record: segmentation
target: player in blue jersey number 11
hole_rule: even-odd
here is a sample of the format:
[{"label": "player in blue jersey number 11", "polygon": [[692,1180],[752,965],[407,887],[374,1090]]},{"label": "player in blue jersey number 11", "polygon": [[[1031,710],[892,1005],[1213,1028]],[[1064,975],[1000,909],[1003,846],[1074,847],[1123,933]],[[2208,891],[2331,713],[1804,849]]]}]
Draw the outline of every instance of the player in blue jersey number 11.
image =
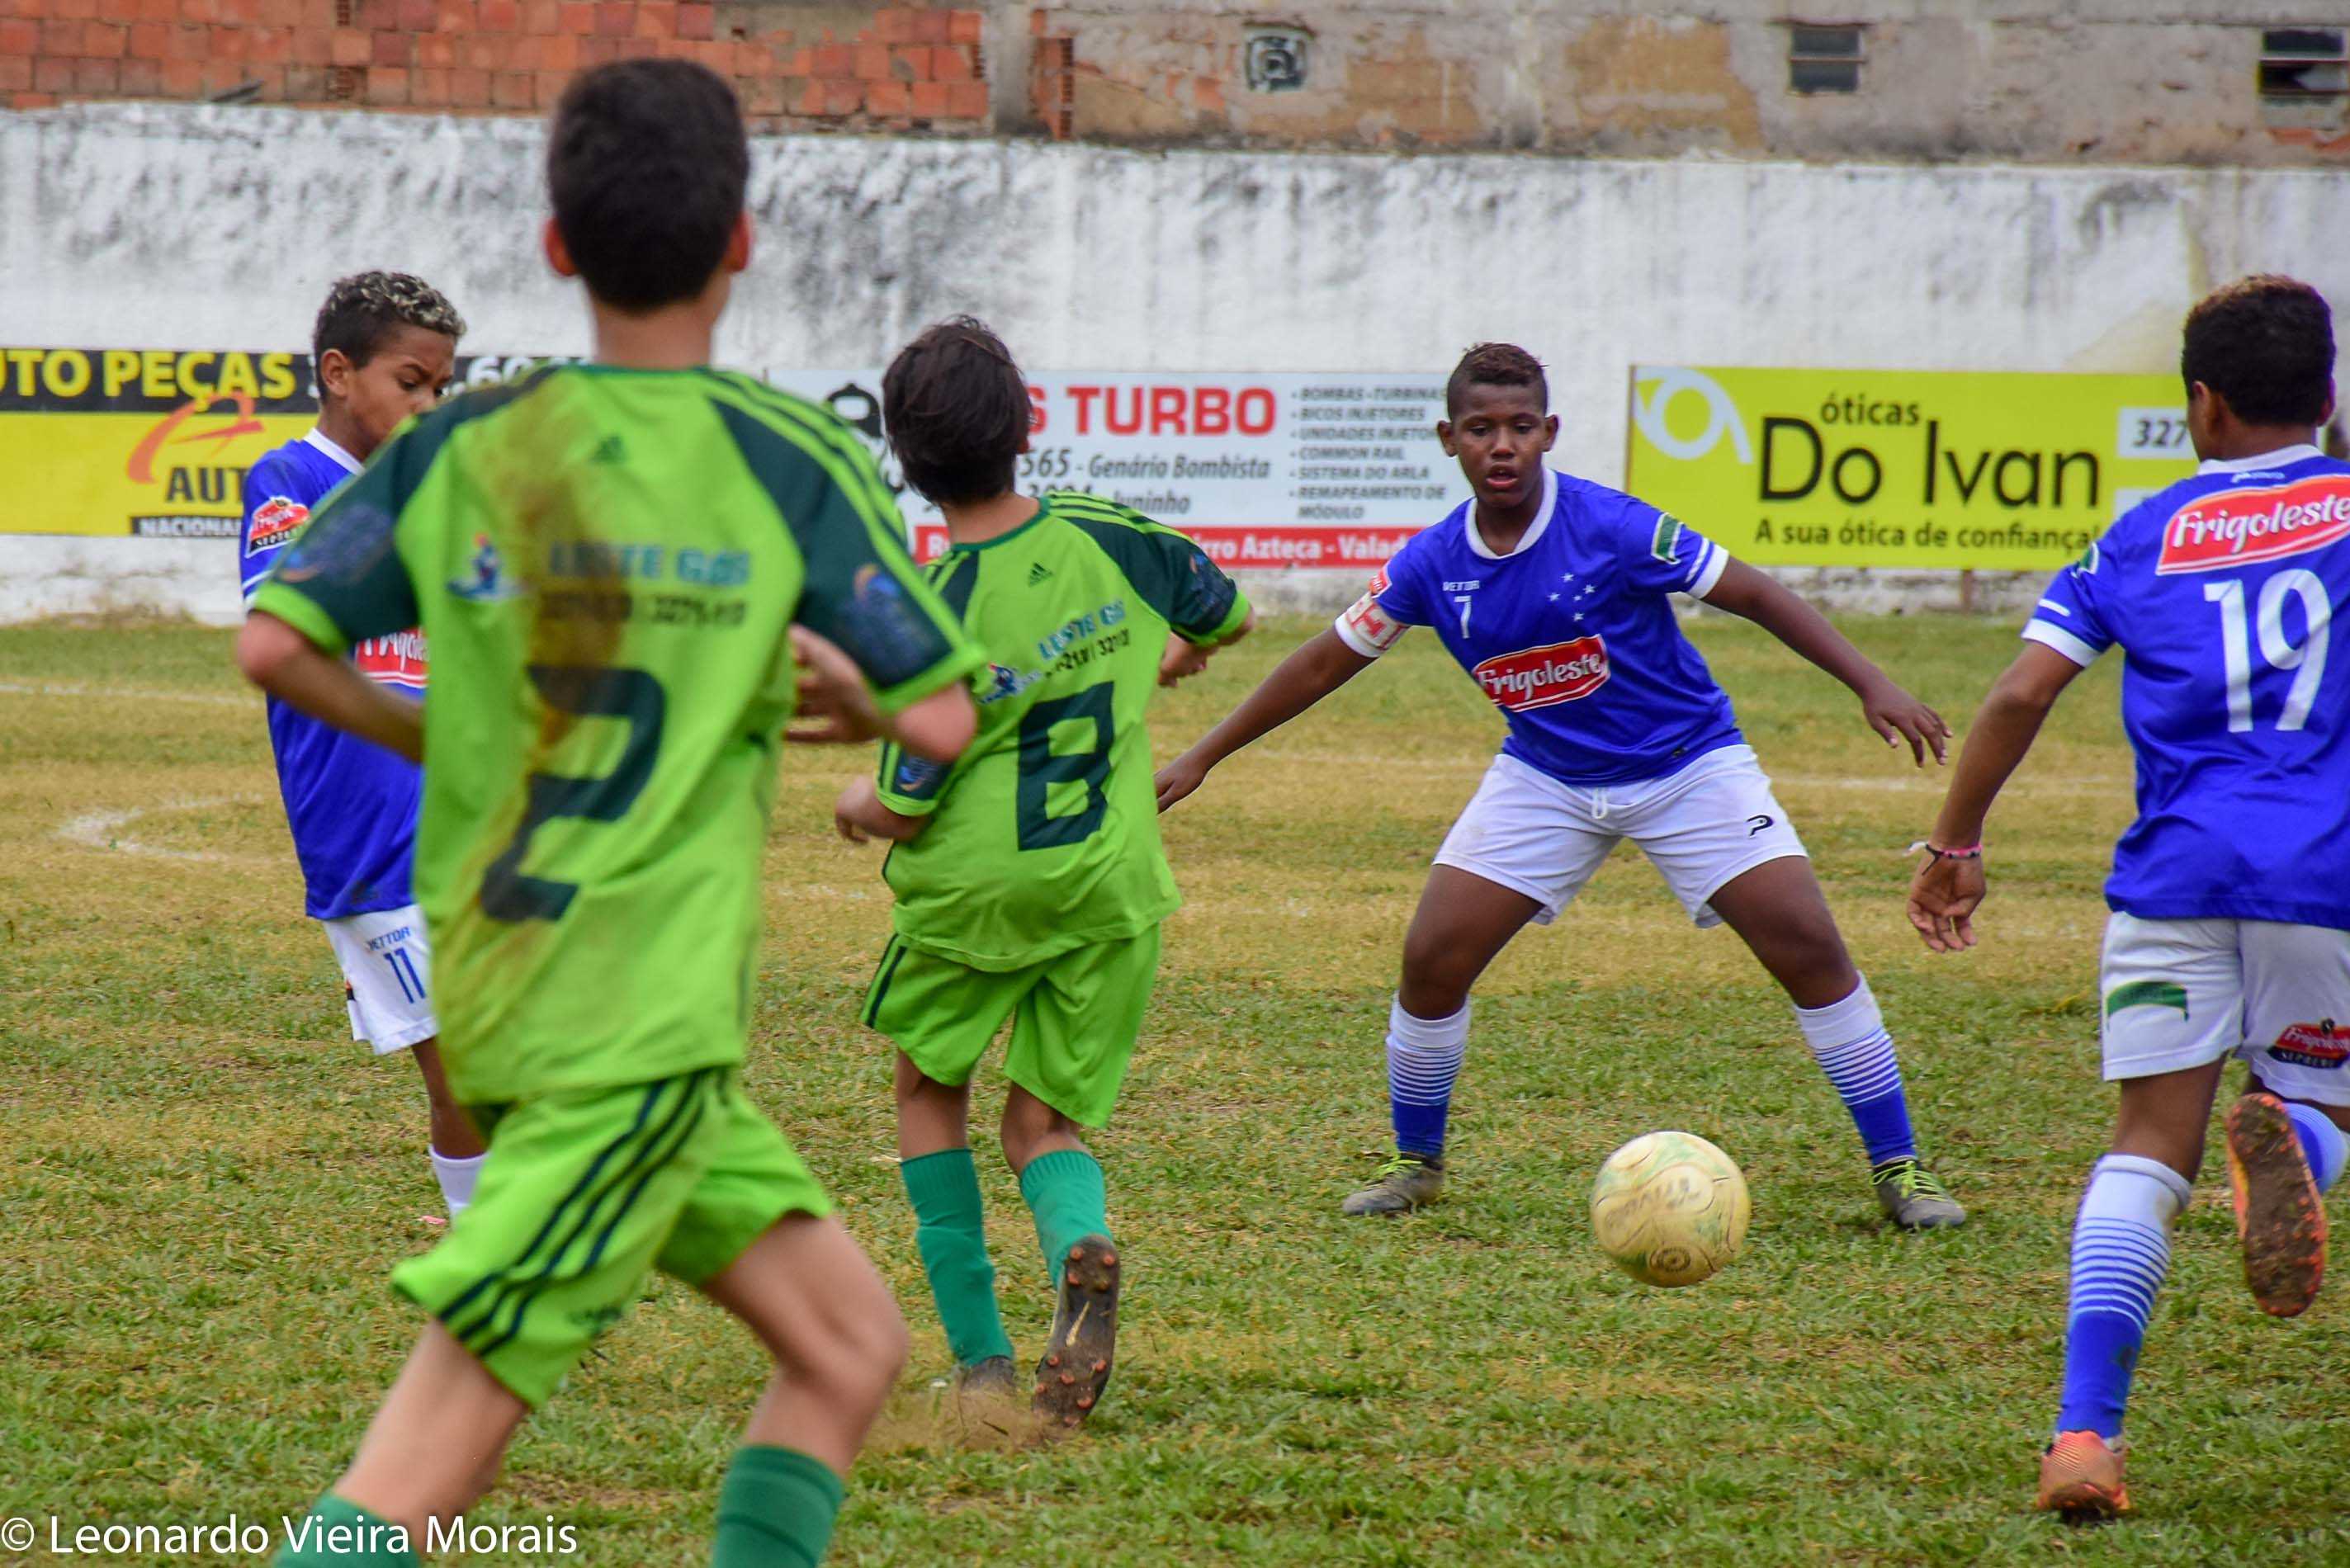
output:
[{"label": "player in blue jersey number 11", "polygon": [[1465,1052],[1472,983],[1525,923],[1554,920],[1622,838],[1640,846],[1698,925],[1730,924],[1793,999],[1804,1037],[1851,1113],[1871,1160],[1874,1192],[1886,1213],[1907,1229],[1958,1225],[1965,1212],[1918,1159],[1892,1043],[1868,986],[1851,962],[1800,843],[1701,657],[1682,633],[1668,596],[1679,591],[1752,620],[1855,691],[1867,722],[1892,745],[1906,738],[1918,763],[1943,753],[1948,729],[1794,594],[1669,515],[1618,492],[1547,470],[1543,460],[1558,434],[1541,364],[1521,348],[1491,343],[1472,348],[1451,375],[1439,440],[1460,462],[1474,496],[1405,545],[1336,625],[1303,645],[1233,711],[1158,777],[1162,811],[1191,794],[1216,763],[1306,710],[1374,662],[1412,626],[1428,626],[1505,716],[1508,739],[1440,852],[1409,931],[1386,1046],[1397,1152],[1343,1207],[1347,1214],[1397,1213],[1433,1199],[1442,1188],[1449,1099]]},{"label": "player in blue jersey number 11", "polygon": [[2327,663],[2334,607],[2350,604],[2350,468],[2314,445],[2334,407],[2332,315],[2314,289],[2283,277],[2254,276],[2216,291],[2188,316],[2180,364],[2199,472],[2129,510],[2047,589],[2022,633],[2027,644],[1990,691],[1971,730],[1909,896],[1909,919],[1935,951],[1969,949],[1986,884],[1980,838],[1990,807],[2064,687],[2109,647],[2125,650],[2121,710],[2137,760],[2138,815],[2116,846],[2100,982],[2104,1075],[2121,1084],[2112,1150],[2094,1165],[2074,1230],[2064,1386],[2054,1438],[2043,1458],[2038,1506],[2076,1518],[2126,1511],[2120,1431],[2132,1374],[2168,1258],[2170,1228],[2189,1202],[2224,1063],[2241,1056],[2251,1077],[2226,1117],[2228,1167],[2249,1286],[2263,1311],[2290,1317],[2309,1306],[2322,1276],[2327,1231],[2322,1198],[2350,1154],[2350,676]]}]

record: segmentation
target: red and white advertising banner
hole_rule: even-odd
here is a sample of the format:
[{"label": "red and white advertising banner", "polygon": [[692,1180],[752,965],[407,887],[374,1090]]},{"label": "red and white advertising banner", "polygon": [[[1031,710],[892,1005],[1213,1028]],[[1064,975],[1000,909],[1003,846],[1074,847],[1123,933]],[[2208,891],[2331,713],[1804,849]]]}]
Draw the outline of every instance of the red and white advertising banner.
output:
[{"label": "red and white advertising banner", "polygon": [[[1410,535],[1439,520],[1465,491],[1432,432],[1443,411],[1443,379],[1394,374],[1267,374],[1064,372],[1032,377],[1031,451],[1020,459],[1017,481],[1023,490],[1082,489],[1118,501],[1191,536],[1226,568],[1321,567],[1367,571],[1384,562]],[[918,559],[931,559],[945,548],[945,528],[936,510],[906,488],[880,438],[879,372],[770,369],[763,373],[776,386],[829,406],[867,437],[899,499]]]}]

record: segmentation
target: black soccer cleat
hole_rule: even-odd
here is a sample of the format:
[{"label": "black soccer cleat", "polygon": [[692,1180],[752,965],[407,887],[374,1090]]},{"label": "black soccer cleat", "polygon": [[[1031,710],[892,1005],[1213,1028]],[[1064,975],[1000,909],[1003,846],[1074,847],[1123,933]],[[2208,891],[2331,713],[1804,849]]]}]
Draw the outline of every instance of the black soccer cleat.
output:
[{"label": "black soccer cleat", "polygon": [[1071,1246],[1063,1262],[1056,1308],[1045,1350],[1037,1366],[1032,1409],[1052,1428],[1067,1430],[1080,1426],[1095,1407],[1109,1378],[1113,1361],[1120,1278],[1118,1255],[1107,1236],[1087,1235]]}]

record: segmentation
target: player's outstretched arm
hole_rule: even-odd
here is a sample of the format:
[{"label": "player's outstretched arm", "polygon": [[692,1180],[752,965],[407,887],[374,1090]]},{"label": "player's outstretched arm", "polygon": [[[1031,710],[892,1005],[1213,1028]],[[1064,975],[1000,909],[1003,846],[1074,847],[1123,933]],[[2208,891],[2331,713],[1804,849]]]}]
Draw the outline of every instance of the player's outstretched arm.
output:
[{"label": "player's outstretched arm", "polygon": [[2028,752],[2049,711],[2082,667],[2048,647],[2030,642],[1992,686],[1968,732],[1946,797],[1927,846],[1931,854],[1914,877],[1908,901],[1908,917],[1929,949],[1943,953],[1973,946],[1971,916],[1988,893],[1981,848],[1983,826],[1997,794]]},{"label": "player's outstretched arm", "polygon": [[1705,603],[1755,622],[1811,662],[1846,684],[1862,701],[1865,721],[1891,746],[1907,737],[1919,767],[1929,746],[1939,762],[1947,760],[1948,726],[1937,712],[1902,689],[1848,641],[1812,606],[1757,568],[1733,559],[1704,598]]},{"label": "player's outstretched arm", "polygon": [[1156,775],[1159,810],[1164,812],[1196,790],[1210,770],[1232,754],[1301,714],[1374,662],[1349,649],[1335,630],[1326,629],[1295,649],[1229,715]]},{"label": "player's outstretched arm", "polygon": [[423,736],[421,707],[361,674],[353,664],[317,647],[290,623],[264,610],[247,616],[236,644],[239,670],[256,686],[304,713],[419,763],[422,759]]}]

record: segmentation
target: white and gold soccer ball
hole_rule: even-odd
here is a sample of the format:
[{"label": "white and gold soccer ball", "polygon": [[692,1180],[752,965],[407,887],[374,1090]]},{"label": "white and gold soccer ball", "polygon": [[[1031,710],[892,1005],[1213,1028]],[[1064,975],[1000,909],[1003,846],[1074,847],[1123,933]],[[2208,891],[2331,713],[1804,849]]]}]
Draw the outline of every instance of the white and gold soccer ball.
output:
[{"label": "white and gold soccer ball", "polygon": [[1599,1171],[1591,1198],[1592,1226],[1599,1247],[1629,1275],[1653,1286],[1678,1287],[1701,1282],[1734,1259],[1742,1250],[1751,1214],[1751,1200],[1742,1170],[1721,1149],[1704,1138],[1681,1131],[1656,1131],[1635,1139],[1611,1154]]}]

